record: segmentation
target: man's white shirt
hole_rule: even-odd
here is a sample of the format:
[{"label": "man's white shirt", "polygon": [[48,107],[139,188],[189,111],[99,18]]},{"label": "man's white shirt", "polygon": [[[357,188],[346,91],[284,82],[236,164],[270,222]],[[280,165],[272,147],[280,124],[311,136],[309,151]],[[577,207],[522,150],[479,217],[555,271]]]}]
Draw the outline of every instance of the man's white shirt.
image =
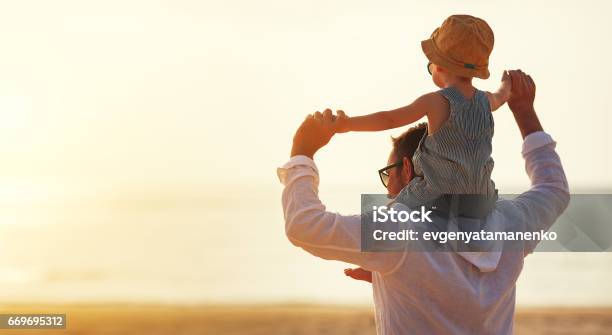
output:
[{"label": "man's white shirt", "polygon": [[[277,170],[277,174],[284,187],[282,198],[286,234],[291,243],[320,258],[351,263],[373,272],[372,284],[376,315],[377,333],[385,334],[512,334],[515,299],[515,284],[522,269],[524,256],[532,252],[537,243],[526,245],[525,250],[482,253],[470,252],[361,252],[361,215],[342,215],[328,211],[318,196],[319,172],[313,160],[305,156],[295,156]],[[560,159],[555,150],[555,143],[548,133],[540,131],[528,135],[524,140],[522,150],[526,171],[531,181],[531,188],[512,200],[499,200],[494,211],[486,218],[486,224],[492,226],[521,225],[528,231],[548,230],[569,203],[569,192],[567,182]]]}]

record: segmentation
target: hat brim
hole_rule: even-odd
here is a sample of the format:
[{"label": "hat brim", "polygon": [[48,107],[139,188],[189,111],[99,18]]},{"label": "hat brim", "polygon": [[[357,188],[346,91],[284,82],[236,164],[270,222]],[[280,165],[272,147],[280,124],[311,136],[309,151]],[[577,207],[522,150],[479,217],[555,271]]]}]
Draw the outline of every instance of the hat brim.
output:
[{"label": "hat brim", "polygon": [[480,69],[473,69],[462,66],[442,55],[434,43],[433,39],[422,40],[421,45],[422,49],[425,55],[429,61],[435,64],[446,68],[454,74],[464,77],[475,77],[483,79],[486,79],[490,77],[490,73],[488,68]]}]

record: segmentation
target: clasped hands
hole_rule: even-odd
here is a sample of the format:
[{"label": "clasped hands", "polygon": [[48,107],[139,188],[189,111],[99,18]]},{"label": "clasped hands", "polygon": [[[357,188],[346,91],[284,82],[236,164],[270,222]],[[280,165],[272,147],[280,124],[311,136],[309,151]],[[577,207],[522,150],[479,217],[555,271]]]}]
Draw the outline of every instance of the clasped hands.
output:
[{"label": "clasped hands", "polygon": [[346,132],[347,130],[346,123],[348,122],[348,118],[343,111],[339,110],[334,115],[331,109],[327,109],[322,113],[318,111],[312,114],[308,114],[296,132],[293,139],[293,144],[290,157],[298,155],[303,155],[312,159],[315,153],[329,142],[335,133]]}]

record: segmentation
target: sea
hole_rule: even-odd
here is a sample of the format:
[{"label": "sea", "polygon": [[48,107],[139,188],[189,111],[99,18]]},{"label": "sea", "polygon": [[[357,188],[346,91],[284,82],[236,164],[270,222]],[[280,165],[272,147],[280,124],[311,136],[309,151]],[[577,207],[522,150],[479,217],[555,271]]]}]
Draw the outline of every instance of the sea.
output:
[{"label": "sea", "polygon": [[[291,244],[285,237],[280,186],[276,188],[233,188],[183,192],[159,190],[143,192],[121,192],[112,196],[86,196],[68,201],[5,205],[0,212],[0,294],[6,303],[152,303],[197,304],[308,303],[366,305],[372,304],[372,291],[369,284],[344,277],[343,270],[353,265],[317,258]],[[612,253],[541,252],[528,256],[517,286],[517,306],[612,306]],[[321,195],[329,209],[338,208],[341,213],[348,214],[359,209],[359,194],[328,191]]]}]

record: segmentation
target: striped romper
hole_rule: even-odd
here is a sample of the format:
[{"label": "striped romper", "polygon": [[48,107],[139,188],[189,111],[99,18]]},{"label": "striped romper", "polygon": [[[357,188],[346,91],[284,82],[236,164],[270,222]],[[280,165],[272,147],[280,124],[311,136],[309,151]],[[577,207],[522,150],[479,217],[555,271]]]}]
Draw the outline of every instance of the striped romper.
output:
[{"label": "striped romper", "polygon": [[450,113],[446,122],[434,133],[430,135],[426,133],[421,140],[412,160],[416,175],[394,200],[413,208],[430,204],[437,199],[446,194],[469,194],[485,195],[487,200],[496,197],[495,185],[491,179],[491,174],[494,163],[491,157],[494,125],[490,104],[485,92],[477,90],[471,100],[466,99],[459,90],[453,87],[448,87],[437,92],[449,101]]}]

